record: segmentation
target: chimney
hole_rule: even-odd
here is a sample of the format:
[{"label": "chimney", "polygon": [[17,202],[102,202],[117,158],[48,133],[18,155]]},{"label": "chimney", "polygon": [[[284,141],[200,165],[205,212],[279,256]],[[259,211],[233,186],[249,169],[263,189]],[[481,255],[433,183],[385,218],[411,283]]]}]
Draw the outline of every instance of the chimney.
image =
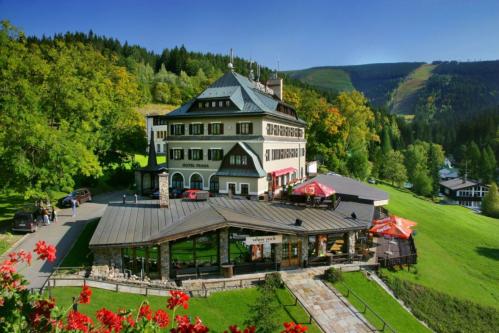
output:
[{"label": "chimney", "polygon": [[273,90],[275,96],[276,95],[282,102],[283,98],[283,79],[276,76],[278,75],[274,74],[271,79],[268,80],[267,83],[266,83],[269,88]]},{"label": "chimney", "polygon": [[165,172],[162,173],[158,175],[159,179],[159,204],[160,208],[168,208],[169,206],[169,174]]}]

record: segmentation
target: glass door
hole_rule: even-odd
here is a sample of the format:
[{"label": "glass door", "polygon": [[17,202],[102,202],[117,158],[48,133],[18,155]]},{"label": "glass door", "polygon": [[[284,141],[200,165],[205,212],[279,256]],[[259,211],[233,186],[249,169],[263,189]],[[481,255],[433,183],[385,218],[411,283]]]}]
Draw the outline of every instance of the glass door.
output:
[{"label": "glass door", "polygon": [[282,259],[281,266],[285,268],[288,267],[299,267],[300,265],[301,251],[302,245],[300,240],[294,237],[288,237],[283,241],[282,248]]}]

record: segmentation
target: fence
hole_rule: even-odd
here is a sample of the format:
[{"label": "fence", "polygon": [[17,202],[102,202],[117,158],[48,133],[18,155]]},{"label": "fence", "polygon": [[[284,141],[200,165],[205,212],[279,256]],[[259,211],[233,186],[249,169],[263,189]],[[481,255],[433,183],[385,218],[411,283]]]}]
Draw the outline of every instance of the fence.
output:
[{"label": "fence", "polygon": [[[382,325],[381,329],[378,330],[383,332],[387,329],[393,333],[394,333],[398,332],[392,327],[376,312],[359,296],[354,292],[345,284],[343,282],[343,285],[346,289],[347,291],[345,297],[347,298],[351,295],[357,299],[362,305],[364,308],[361,312],[361,310],[358,311],[364,314],[369,310],[371,313],[381,321]],[[324,283],[332,292],[336,294],[338,292],[332,288],[328,283],[324,282]]]},{"label": "fence", "polygon": [[390,268],[397,265],[401,266],[403,265],[407,265],[409,266],[417,263],[417,254],[411,254],[409,255],[402,256],[391,258],[386,258],[380,257],[379,256],[378,261],[381,267],[386,268]]}]

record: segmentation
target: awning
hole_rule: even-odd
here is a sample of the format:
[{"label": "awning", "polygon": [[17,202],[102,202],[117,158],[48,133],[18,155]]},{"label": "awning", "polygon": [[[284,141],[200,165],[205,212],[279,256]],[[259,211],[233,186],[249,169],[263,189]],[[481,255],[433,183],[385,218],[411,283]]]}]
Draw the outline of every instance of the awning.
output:
[{"label": "awning", "polygon": [[373,223],[375,225],[380,224],[384,224],[389,223],[396,224],[405,228],[410,228],[417,225],[417,223],[413,221],[409,220],[393,215],[390,216],[382,219],[374,220]]},{"label": "awning", "polygon": [[299,185],[293,189],[292,195],[302,195],[315,196],[328,197],[336,193],[336,192],[333,188],[326,185],[320,183],[316,181],[312,181],[312,182]]},{"label": "awning", "polygon": [[281,176],[287,174],[289,174],[297,171],[297,169],[293,167],[283,168],[285,169],[276,170],[271,172],[272,176],[276,176],[274,177]]}]

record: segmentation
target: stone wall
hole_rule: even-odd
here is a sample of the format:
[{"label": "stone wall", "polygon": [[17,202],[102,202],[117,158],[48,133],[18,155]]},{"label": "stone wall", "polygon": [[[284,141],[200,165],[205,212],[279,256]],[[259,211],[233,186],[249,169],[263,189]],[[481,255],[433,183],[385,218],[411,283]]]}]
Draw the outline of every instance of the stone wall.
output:
[{"label": "stone wall", "polygon": [[355,247],[357,232],[351,231],[348,232],[347,244],[347,248],[348,254],[352,255],[355,254]]},{"label": "stone wall", "polygon": [[160,174],[159,175],[159,204],[161,208],[168,208],[169,206],[169,177],[168,173],[164,172]]},{"label": "stone wall", "polygon": [[308,251],[309,249],[308,236],[305,236],[301,238],[302,245],[301,252],[301,265],[302,267],[305,262],[308,262]]},{"label": "stone wall", "polygon": [[160,244],[160,257],[161,263],[160,261],[161,267],[161,279],[163,280],[167,280],[169,279],[170,271],[170,251],[169,242],[164,243]]},{"label": "stone wall", "polygon": [[275,259],[276,263],[281,263],[282,261],[282,243],[277,243],[275,246]]}]

